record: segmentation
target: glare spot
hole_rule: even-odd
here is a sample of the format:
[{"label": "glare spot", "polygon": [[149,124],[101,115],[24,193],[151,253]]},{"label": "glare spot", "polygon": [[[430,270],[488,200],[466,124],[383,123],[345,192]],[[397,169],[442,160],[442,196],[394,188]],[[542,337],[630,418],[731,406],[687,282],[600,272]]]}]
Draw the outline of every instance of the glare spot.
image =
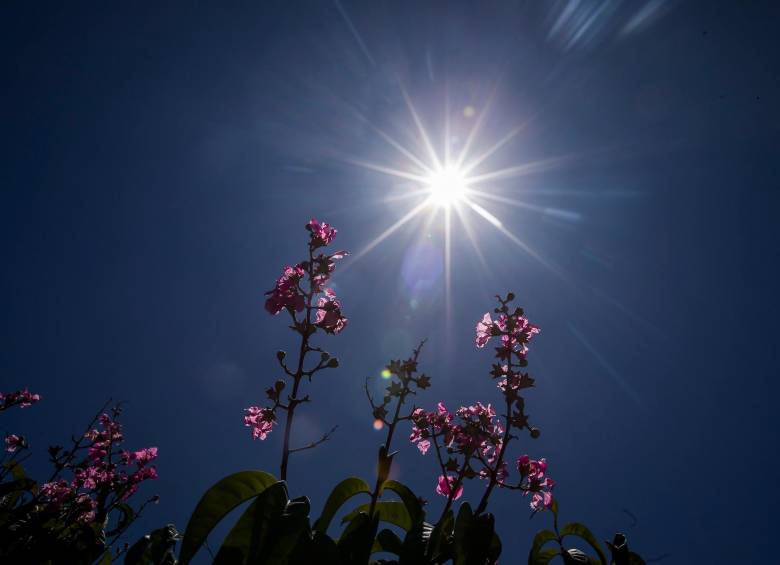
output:
[{"label": "glare spot", "polygon": [[392,375],[392,373],[387,369],[383,369],[381,373],[381,377],[385,379],[389,379]]},{"label": "glare spot", "polygon": [[474,108],[474,107],[469,105],[464,108],[463,113],[464,117],[469,118],[473,117],[474,116],[476,112]]},{"label": "glare spot", "polygon": [[461,200],[466,196],[467,190],[467,182],[463,173],[453,166],[448,165],[443,168],[429,175],[426,182],[432,203],[440,206],[447,207]]},{"label": "glare spot", "polygon": [[378,431],[381,430],[384,426],[383,422],[379,419],[375,419],[373,423],[373,428]]}]

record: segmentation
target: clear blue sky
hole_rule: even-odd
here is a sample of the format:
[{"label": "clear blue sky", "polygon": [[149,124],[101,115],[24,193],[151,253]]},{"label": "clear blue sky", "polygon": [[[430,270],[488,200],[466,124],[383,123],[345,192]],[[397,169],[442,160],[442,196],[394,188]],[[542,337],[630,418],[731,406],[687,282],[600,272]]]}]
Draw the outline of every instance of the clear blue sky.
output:
[{"label": "clear blue sky", "polygon": [[[361,387],[391,357],[404,356],[418,338],[430,338],[421,363],[434,385],[419,402],[427,406],[497,400],[488,373],[491,353],[472,348],[474,322],[492,306],[492,294],[513,290],[541,331],[529,359],[538,387],[529,394],[528,407],[543,436],[522,446],[533,456],[547,456],[564,519],[588,522],[602,539],[623,529],[638,552],[667,564],[765,562],[776,532],[777,484],[777,227],[780,132],[777,9],[774,2],[371,2],[4,4],[0,10],[0,257],[0,383],[3,390],[27,385],[45,398],[37,407],[4,416],[3,431],[26,433],[36,448],[67,440],[109,396],[127,401],[126,428],[131,446],[159,445],[159,479],[152,487],[163,499],[143,520],[142,530],[173,521],[182,528],[203,489],[225,474],[247,468],[278,470],[280,436],[254,443],[241,422],[243,407],[263,400],[263,389],[277,378],[274,351],[293,344],[283,320],[266,315],[262,299],[284,265],[303,257],[308,217],[321,217],[340,228],[336,246],[358,252],[411,208],[411,201],[387,199],[406,190],[395,178],[354,165],[356,159],[400,168],[405,160],[370,124],[421,150],[400,88],[405,88],[438,143],[447,103],[460,141],[475,118],[462,114],[468,105],[479,115],[496,92],[477,144],[484,150],[516,126],[525,127],[484,164],[487,170],[565,156],[534,174],[498,180],[484,190],[525,204],[524,208],[487,200],[483,206],[544,260],[539,262],[473,212],[468,213],[484,266],[458,220],[453,221],[450,308],[444,299],[443,221],[407,224],[334,279],[351,325],[325,345],[343,364],[314,383],[296,433],[301,442],[339,424],[332,442],[292,459],[291,493],[310,495],[317,510],[333,484],[348,474],[371,476],[378,442]],[[493,500],[508,563],[523,562],[534,531],[548,524],[546,515],[528,521],[527,499],[503,492]],[[433,461],[400,441],[399,476],[438,508]],[[464,496],[474,499],[480,486],[472,482]]]}]

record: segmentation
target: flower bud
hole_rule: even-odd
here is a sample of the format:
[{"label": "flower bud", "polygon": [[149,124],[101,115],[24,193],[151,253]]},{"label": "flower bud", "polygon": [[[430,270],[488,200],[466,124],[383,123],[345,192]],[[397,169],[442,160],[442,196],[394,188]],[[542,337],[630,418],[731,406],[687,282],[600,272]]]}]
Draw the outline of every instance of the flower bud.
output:
[{"label": "flower bud", "polygon": [[541,433],[540,429],[533,426],[530,430],[530,434],[533,439],[536,439],[540,437]]},{"label": "flower bud", "polygon": [[285,387],[285,382],[282,380],[277,380],[274,385],[274,387],[277,392],[281,392]]},{"label": "flower bud", "polygon": [[332,368],[336,368],[339,366],[339,362],[337,358],[333,357],[334,358],[330,358],[328,362],[327,367]]},{"label": "flower bud", "polygon": [[285,351],[279,350],[276,354],[278,360],[281,361],[286,357],[286,353]]}]

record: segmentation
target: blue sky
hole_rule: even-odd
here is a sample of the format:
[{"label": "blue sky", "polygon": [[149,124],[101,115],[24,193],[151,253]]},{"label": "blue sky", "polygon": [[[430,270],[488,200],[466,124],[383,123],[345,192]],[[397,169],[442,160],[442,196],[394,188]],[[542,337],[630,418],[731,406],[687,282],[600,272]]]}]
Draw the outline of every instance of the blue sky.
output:
[{"label": "blue sky", "polygon": [[[408,183],[356,164],[357,160],[405,170],[409,161],[376,132],[382,130],[421,156],[425,154],[403,95],[404,90],[436,143],[444,139],[444,116],[450,116],[452,144],[461,147],[479,115],[486,116],[474,148],[484,151],[517,126],[520,132],[484,163],[485,172],[540,161],[550,166],[484,185],[484,191],[523,205],[487,200],[482,204],[518,240],[536,251],[537,259],[473,211],[467,212],[474,237],[453,217],[449,301],[445,295],[444,226],[441,213],[424,226],[427,209],[333,278],[351,325],[340,336],[322,340],[342,366],[314,381],[296,433],[301,442],[339,424],[334,440],[291,461],[291,493],[310,495],[316,510],[332,486],[345,475],[372,476],[378,437],[361,386],[391,358],[406,356],[419,338],[429,338],[421,365],[434,381],[420,405],[498,400],[489,377],[490,352],[473,349],[473,326],[498,292],[514,291],[530,318],[542,328],[529,357],[538,388],[528,394],[528,409],[543,435],[521,449],[548,459],[564,519],[588,522],[602,540],[621,529],[640,553],[663,563],[763,562],[772,542],[779,494],[776,479],[777,316],[776,269],[779,128],[776,14],[774,3],[591,2],[365,3],[337,2],[11,6],[0,7],[2,163],[0,170],[0,382],[4,391],[27,385],[45,398],[37,407],[4,416],[4,432],[26,432],[34,446],[61,443],[109,397],[127,401],[126,430],[131,445],[159,445],[159,504],[142,521],[147,529],[172,521],[182,528],[202,491],[223,475],[246,468],[278,469],[280,436],[254,443],[241,422],[243,407],[263,401],[263,390],[277,378],[274,350],[294,346],[283,320],[263,311],[263,298],[284,265],[304,257],[307,219],[322,218],[339,228],[336,246],[358,253],[412,208]],[[527,500],[501,492],[492,500],[509,563],[523,561],[535,529],[548,525],[546,515],[528,521]],[[434,463],[402,440],[398,474],[437,509]],[[465,496],[475,500],[480,485],[469,484]]]}]

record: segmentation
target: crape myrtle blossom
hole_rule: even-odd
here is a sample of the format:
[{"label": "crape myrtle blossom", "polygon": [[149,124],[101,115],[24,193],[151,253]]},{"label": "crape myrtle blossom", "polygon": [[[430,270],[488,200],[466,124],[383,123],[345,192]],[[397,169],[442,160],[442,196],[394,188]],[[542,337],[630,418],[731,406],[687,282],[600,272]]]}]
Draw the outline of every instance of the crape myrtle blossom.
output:
[{"label": "crape myrtle blossom", "polygon": [[18,406],[21,408],[26,408],[35,403],[39,402],[41,398],[39,394],[31,393],[26,387],[25,389],[13,392],[5,393],[0,392],[0,411],[8,409],[14,406]]},{"label": "crape myrtle blossom", "polygon": [[[476,476],[487,478],[488,474],[484,472],[475,473],[472,469],[471,460],[475,458],[490,462],[494,461],[501,446],[501,439],[504,429],[496,417],[496,413],[491,405],[484,405],[479,402],[470,406],[460,407],[455,414],[449,412],[444,404],[439,402],[435,411],[427,412],[421,408],[416,409],[411,416],[413,424],[410,441],[415,444],[423,455],[427,453],[434,441],[437,447],[437,454],[443,449],[450,457],[448,463],[443,465],[446,470],[464,469],[461,477],[450,477],[459,485],[456,492],[462,493],[463,487],[461,478],[472,478]],[[462,458],[463,463],[459,465],[456,458]],[[437,487],[437,493],[442,494],[442,488]],[[447,489],[447,497],[451,491]]]},{"label": "crape myrtle blossom", "polygon": [[311,232],[311,242],[314,249],[329,245],[333,240],[337,234],[337,230],[325,222],[319,223],[316,219],[312,218],[309,223],[306,224],[306,229]]},{"label": "crape myrtle blossom", "polygon": [[445,513],[454,499],[462,495],[463,481],[477,477],[487,481],[487,486],[477,509],[477,514],[485,511],[490,494],[495,487],[519,490],[531,495],[531,506],[536,511],[551,506],[553,481],[545,476],[546,460],[532,460],[526,455],[518,460],[520,482],[515,484],[508,483],[507,447],[510,441],[517,438],[516,431],[527,429],[533,439],[540,436],[539,430],[529,425],[522,391],[534,385],[534,380],[528,373],[517,370],[527,365],[528,344],[539,332],[539,328],[528,320],[520,308],[511,309],[509,303],[515,298],[510,292],[505,298],[498,297],[499,307],[495,309],[495,319],[487,312],[478,321],[475,328],[475,345],[482,349],[493,337],[500,338],[495,355],[499,362],[492,364],[491,376],[498,380],[497,387],[501,392],[504,409],[502,414],[491,404],[477,403],[461,407],[452,415],[440,401],[435,411],[430,412],[418,407],[410,417],[413,424],[410,440],[424,454],[434,449],[442,472],[437,482],[436,492],[448,497]]},{"label": "crape myrtle blossom", "polygon": [[[290,448],[291,429],[297,405],[310,400],[308,395],[299,395],[299,389],[304,376],[310,381],[314,374],[321,370],[338,367],[338,360],[319,347],[310,346],[311,337],[319,330],[329,334],[337,334],[344,330],[348,322],[342,311],[342,303],[332,288],[326,288],[336,267],[336,262],[349,254],[343,251],[327,254],[318,251],[331,244],[338,233],[333,226],[313,218],[304,226],[309,233],[308,258],[285,268],[272,289],[266,293],[265,309],[274,316],[285,310],[292,319],[291,329],[299,334],[301,341],[299,358],[292,368],[285,363],[286,353],[282,351],[277,352],[277,359],[284,374],[292,383],[289,395],[285,398],[280,395],[286,381],[280,380],[265,392],[273,403],[265,407],[253,405],[244,410],[244,425],[250,428],[253,439],[265,440],[273,429],[277,421],[277,410],[288,413],[284,421],[284,438],[280,478],[286,479],[287,462],[290,454],[302,448]],[[307,355],[313,352],[320,354],[320,362],[311,369],[305,362]],[[325,434],[321,441],[325,441],[329,434]]]},{"label": "crape myrtle blossom", "polygon": [[274,316],[286,308],[291,311],[300,312],[305,308],[304,296],[299,287],[299,283],[306,273],[300,264],[293,267],[288,266],[284,268],[283,273],[277,281],[274,288],[265,295],[270,295],[265,304],[266,310]]},{"label": "crape myrtle blossom", "polygon": [[522,487],[525,495],[532,494],[530,506],[535,511],[551,507],[553,499],[551,491],[555,484],[553,480],[545,476],[547,468],[547,464],[545,459],[533,460],[526,454],[517,459],[517,465],[518,470],[525,481]]},{"label": "crape myrtle blossom", "polygon": [[317,304],[317,310],[315,322],[316,326],[322,329],[327,333],[336,334],[340,332],[346,327],[348,320],[341,313],[341,303],[332,289],[325,289],[325,296],[319,298]]},{"label": "crape myrtle blossom", "polygon": [[[35,500],[43,511],[58,516],[67,523],[71,521],[86,523],[105,521],[110,513],[136,493],[141,483],[157,478],[157,469],[152,463],[157,457],[157,447],[150,447],[135,451],[127,451],[121,448],[124,438],[121,424],[117,419],[121,411],[116,407],[111,415],[103,413],[95,420],[96,426],[85,433],[70,451],[57,446],[49,447],[50,459],[57,470],[52,480],[42,484]],[[65,472],[73,475],[70,480],[63,476]],[[81,453],[86,453],[86,457],[80,457]]]},{"label": "crape myrtle blossom", "polygon": [[9,453],[13,453],[20,449],[27,447],[27,443],[24,437],[13,434],[8,434],[5,439],[5,451]]},{"label": "crape myrtle blossom", "polygon": [[[449,497],[452,495],[452,500],[457,500],[462,496],[464,488],[459,482],[457,476],[447,475],[448,476],[440,475],[437,481],[436,492],[442,496]],[[458,484],[457,488],[454,487]]]},{"label": "crape myrtle blossom", "polygon": [[251,428],[252,435],[253,439],[265,440],[276,422],[276,417],[273,409],[269,408],[263,408],[256,406],[251,406],[245,410],[246,414],[244,417],[244,425]]}]

